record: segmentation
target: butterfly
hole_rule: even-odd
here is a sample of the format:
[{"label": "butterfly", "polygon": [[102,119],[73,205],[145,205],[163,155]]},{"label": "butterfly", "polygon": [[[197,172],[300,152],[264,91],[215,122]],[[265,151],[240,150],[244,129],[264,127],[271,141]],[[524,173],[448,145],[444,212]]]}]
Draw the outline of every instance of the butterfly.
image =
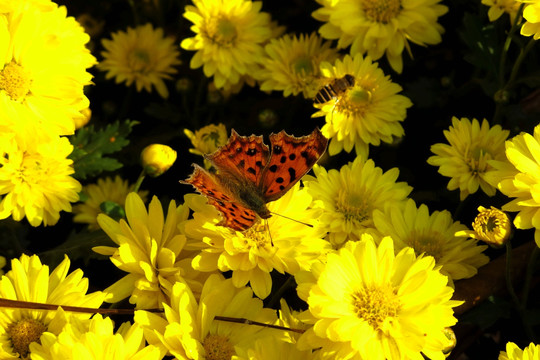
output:
[{"label": "butterfly", "polygon": [[218,172],[211,173],[194,163],[194,170],[190,177],[181,183],[190,184],[199,192],[207,197],[209,203],[222,213],[224,219],[218,224],[235,230],[242,231],[248,229],[257,221],[257,217],[266,219],[272,216],[266,204],[280,198],[310,170],[324,153],[328,143],[328,139],[322,135],[319,129],[315,129],[310,135],[299,137],[290,136],[284,131],[270,135],[271,148],[263,143],[263,136],[241,136],[233,129],[227,144],[205,157]]}]

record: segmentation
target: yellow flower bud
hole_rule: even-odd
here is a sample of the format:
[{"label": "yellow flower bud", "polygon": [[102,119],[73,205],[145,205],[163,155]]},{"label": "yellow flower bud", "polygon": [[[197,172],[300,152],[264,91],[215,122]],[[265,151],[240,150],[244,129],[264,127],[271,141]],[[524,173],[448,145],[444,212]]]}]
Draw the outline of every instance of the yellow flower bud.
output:
[{"label": "yellow flower bud", "polygon": [[166,145],[158,144],[151,144],[143,149],[141,153],[141,160],[145,173],[152,177],[156,177],[161,175],[169,169],[174,163],[177,157],[177,152],[170,147]]},{"label": "yellow flower bud", "polygon": [[86,108],[80,111],[80,115],[73,118],[75,126],[75,130],[81,128],[87,124],[90,121],[92,113],[90,108]]},{"label": "yellow flower bud", "polygon": [[476,239],[481,240],[494,247],[499,247],[505,244],[510,239],[512,231],[512,225],[506,213],[494,207],[487,209],[480,205],[478,208],[479,213],[472,224],[474,231],[467,230],[465,231],[460,231],[455,234],[457,236],[469,236]]},{"label": "yellow flower bud", "polygon": [[487,209],[481,206],[478,209],[479,213],[472,224],[473,228],[477,235],[477,238],[491,245],[500,246],[504,244],[510,237],[512,228],[511,227],[511,223],[506,213],[494,207]]},{"label": "yellow flower bud", "polygon": [[457,343],[457,339],[455,334],[451,327],[447,327],[443,329],[443,332],[447,340],[447,342],[444,347],[442,351],[445,356],[448,356],[455,347]]}]

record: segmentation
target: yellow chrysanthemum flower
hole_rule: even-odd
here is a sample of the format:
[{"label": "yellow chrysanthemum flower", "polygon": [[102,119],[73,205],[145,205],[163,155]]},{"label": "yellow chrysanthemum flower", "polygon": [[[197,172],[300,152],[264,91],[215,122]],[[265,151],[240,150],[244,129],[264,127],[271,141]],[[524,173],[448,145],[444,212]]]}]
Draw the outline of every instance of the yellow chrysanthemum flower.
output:
[{"label": "yellow chrysanthemum flower", "polygon": [[340,247],[346,240],[359,240],[362,233],[369,233],[376,236],[379,234],[373,223],[373,212],[377,209],[384,211],[388,208],[401,208],[412,189],[404,182],[396,182],[400,171],[396,167],[384,173],[382,169],[375,166],[373,160],[364,161],[358,156],[353,162],[343,166],[340,170],[332,169],[328,171],[324,168],[317,165],[313,168],[316,178],[306,176],[303,181],[308,192],[313,198],[312,207],[321,211],[319,218],[318,226],[324,233],[328,233],[328,240],[336,247]]},{"label": "yellow chrysanthemum flower", "polygon": [[135,304],[137,309],[145,309],[162,307],[162,302],[168,302],[172,286],[179,278],[187,280],[194,291],[200,291],[203,283],[198,280],[199,273],[191,269],[191,261],[184,249],[186,238],[180,231],[178,227],[179,223],[187,219],[189,210],[186,206],[182,205],[177,208],[174,200],[170,202],[166,218],[159,200],[154,196],[147,209],[138,194],[131,193],[126,197],[125,209],[127,222],[122,219],[118,222],[104,214],[99,214],[97,220],[100,226],[119,247],[98,246],[92,249],[103,255],[110,256],[110,260],[120,269],[130,273],[103,291],[108,294],[105,301],[113,303],[121,300],[129,296],[130,303]]},{"label": "yellow chrysanthemum flower", "polygon": [[523,350],[519,348],[516,344],[512,342],[508,342],[506,345],[506,352],[502,350],[497,360],[540,360],[540,346],[533,343],[531,343]]},{"label": "yellow chrysanthemum flower", "polygon": [[143,326],[145,337],[149,343],[160,347],[164,356],[167,352],[178,359],[230,359],[236,355],[239,349],[251,346],[255,340],[277,332],[268,328],[237,323],[215,320],[215,316],[246,319],[267,324],[273,324],[276,320],[276,315],[274,309],[265,309],[261,300],[253,297],[253,291],[247,287],[238,288],[234,286],[231,279],[224,279],[221,275],[213,274],[206,281],[198,304],[189,287],[184,282],[178,282],[173,286],[170,306],[165,304],[164,318],[157,314],[140,310],[135,312],[135,322]]},{"label": "yellow chrysanthemum flower", "polygon": [[520,6],[519,0],[482,0],[481,3],[485,5],[490,7],[488,11],[488,17],[491,22],[496,21],[501,15],[505,13],[509,14],[510,20],[512,23],[515,19]]},{"label": "yellow chrysanthemum flower", "polygon": [[19,221],[26,217],[31,226],[39,226],[42,222],[44,226],[56,224],[59,219],[61,211],[71,212],[71,202],[76,202],[79,198],[78,193],[81,189],[81,184],[71,176],[74,172],[73,161],[67,158],[72,151],[73,147],[67,138],[63,138],[51,136],[48,141],[34,142],[27,138],[8,132],[0,131],[0,191],[0,195],[4,195],[0,202],[0,220],[11,216],[14,220]]},{"label": "yellow chrysanthemum flower", "polygon": [[490,126],[485,118],[480,125],[477,119],[470,120],[466,118],[459,119],[454,116],[449,130],[445,130],[444,135],[450,144],[435,144],[431,146],[431,150],[435,155],[428,158],[427,162],[431,165],[440,167],[438,172],[444,176],[452,178],[446,187],[450,190],[460,189],[460,199],[464,200],[467,196],[476,192],[479,187],[489,196],[493,196],[497,189],[485,180],[493,168],[490,164],[490,160],[504,160],[504,143],[509,134],[509,130],[503,130],[500,125]]},{"label": "yellow chrysanthemum flower", "polygon": [[428,256],[417,257],[412,248],[404,248],[395,255],[392,238],[385,237],[377,248],[372,237],[365,233],[360,241],[349,241],[338,252],[328,254],[327,261],[313,264],[311,271],[314,282],[302,284],[302,277],[297,278],[298,283],[310,287],[307,299],[309,307],[303,317],[315,324],[303,334],[298,343],[299,349],[320,348],[321,358],[334,359],[368,359],[373,360],[396,359],[421,359],[423,354],[433,360],[445,360],[443,352],[448,343],[444,330],[456,323],[452,308],[461,304],[461,301],[452,301],[453,289],[447,285],[447,277],[439,272],[432,257]]},{"label": "yellow chrysanthemum flower", "polygon": [[472,224],[474,231],[468,230],[458,231],[455,236],[468,236],[485,242],[493,246],[498,247],[504,244],[510,239],[512,232],[512,226],[509,218],[504,212],[492,206],[490,209],[487,209],[480,205],[477,210],[479,212]]},{"label": "yellow chrysanthemum flower", "polygon": [[261,12],[262,1],[240,0],[192,0],[195,6],[187,5],[183,16],[193,23],[191,29],[196,35],[181,42],[181,47],[187,50],[196,51],[190,62],[190,67],[194,69],[202,66],[205,76],[212,77],[216,88],[230,89],[240,82],[242,76],[253,74],[257,68],[257,62],[262,56],[264,43],[270,39],[273,30],[269,13]]},{"label": "yellow chrysanthemum flower", "polygon": [[[0,298],[56,305],[65,305],[96,308],[100,307],[104,298],[104,294],[100,292],[87,293],[89,284],[88,279],[83,277],[83,271],[78,269],[68,274],[70,262],[67,256],[49,275],[49,267],[42,264],[37,256],[22,255],[19,259],[12,259],[11,268],[0,280]],[[33,342],[38,341],[45,331],[56,335],[60,333],[65,324],[75,317],[79,319],[88,319],[91,314],[65,312],[61,310],[55,311],[50,311],[23,309],[12,309],[2,307],[0,311],[0,359],[12,359],[29,358],[29,345]]]},{"label": "yellow chrysanthemum flower", "polygon": [[[224,124],[220,123],[216,125],[212,124],[203,127],[193,132],[188,129],[184,129],[184,132],[191,142],[194,148],[189,149],[190,153],[202,156],[206,154],[211,154],[219,148],[227,143],[229,137],[228,132]],[[206,169],[208,169],[213,165],[204,158],[204,164]]]},{"label": "yellow chrysanthemum flower", "polygon": [[516,0],[526,4],[523,10],[523,16],[526,21],[523,25],[521,29],[521,34],[525,36],[533,36],[534,40],[540,39],[540,3],[536,0]]},{"label": "yellow chrysanthemum flower", "polygon": [[135,28],[128,27],[127,32],[119,31],[112,34],[112,39],[103,39],[102,44],[105,49],[101,54],[105,59],[98,64],[99,69],[106,72],[106,79],[115,78],[116,83],[125,82],[127,87],[134,84],[139,93],[143,88],[148,92],[152,92],[153,86],[162,98],[168,98],[169,92],[163,79],[172,79],[171,75],[177,72],[174,66],[180,64],[178,48],[173,38],[164,36],[163,28],[155,28],[149,23]]},{"label": "yellow chrysanthemum flower", "polygon": [[339,81],[347,75],[352,75],[354,79],[354,86],[348,87],[346,91],[337,94],[329,101],[322,104],[315,104],[320,110],[311,117],[325,116],[326,122],[321,131],[330,141],[328,151],[330,155],[334,155],[344,150],[350,153],[354,146],[357,154],[367,158],[369,144],[378,146],[381,142],[392,143],[395,137],[399,138],[405,134],[400,122],[406,118],[406,110],[413,105],[408,98],[398,94],[402,89],[398,84],[392,82],[374,62],[368,57],[364,58],[360,55],[351,56],[347,55],[343,60],[337,60],[333,66],[325,61],[321,65],[321,73],[329,81]]},{"label": "yellow chrysanthemum flower", "polygon": [[66,17],[67,11],[64,6],[59,6],[51,1],[20,0],[11,2],[6,12],[0,13],[2,39],[0,46],[3,61],[0,65],[0,122],[17,131],[25,131],[33,137],[73,134],[75,129],[74,118],[80,116],[80,111],[88,107],[89,102],[83,92],[83,86],[91,83],[92,75],[85,70],[97,62],[85,45],[90,39],[81,26],[71,17]]},{"label": "yellow chrysanthemum flower", "polygon": [[265,47],[265,52],[260,61],[263,68],[254,75],[259,82],[261,91],[283,91],[284,96],[303,94],[304,98],[314,98],[321,84],[321,78],[319,65],[323,61],[334,62],[338,55],[337,49],[331,47],[331,43],[323,40],[313,32],[309,36],[302,34],[299,36],[287,34],[278,39],[273,39]]},{"label": "yellow chrysanthemum flower", "polygon": [[[322,239],[323,234],[320,229],[310,227],[298,222],[315,223],[316,211],[307,209],[313,199],[305,190],[301,190],[297,184],[281,198],[268,204],[268,208],[274,215],[265,222],[260,221],[250,228],[242,232],[216,225],[221,221],[221,214],[212,206],[206,203],[206,197],[189,193],[184,201],[194,211],[193,218],[185,223],[185,232],[189,240],[187,248],[201,251],[195,256],[192,264],[195,269],[202,271],[232,271],[233,284],[238,287],[243,287],[249,282],[255,294],[263,300],[269,295],[272,287],[271,271],[275,270],[282,273],[294,274],[302,268],[308,268],[311,261],[329,250],[329,243]],[[289,217],[289,219],[277,215]]]},{"label": "yellow chrysanthemum flower", "polygon": [[30,346],[33,360],[69,360],[92,359],[98,360],[103,359],[128,360],[157,360],[162,359],[160,351],[157,347],[145,344],[142,328],[137,324],[132,325],[128,322],[123,323],[114,333],[114,322],[109,318],[104,318],[99,314],[95,314],[91,320],[83,321],[73,321],[65,326],[61,333],[57,335],[46,331],[42,336],[39,343],[34,342]]},{"label": "yellow chrysanthemum flower", "polygon": [[[104,202],[111,202],[117,204],[123,208],[125,205],[126,196],[132,191],[134,185],[130,185],[127,180],[123,180],[119,175],[116,175],[114,180],[109,177],[98,179],[96,184],[89,184],[84,186],[82,190],[85,198],[84,202],[73,206],[73,212],[75,215],[72,220],[77,223],[87,223],[89,230],[95,230],[100,229],[97,220],[97,215],[104,212],[101,207]],[[138,194],[145,204],[148,191],[139,191]]]},{"label": "yellow chrysanthemum flower", "polygon": [[514,199],[502,207],[502,211],[518,212],[514,219],[514,224],[517,229],[526,229],[535,228],[535,239],[536,243],[540,248],[540,204],[538,191],[540,187],[540,125],[537,125],[534,130],[534,136],[527,133],[522,133],[505,142],[507,161],[491,161],[490,164],[496,171],[491,172],[487,180],[498,188],[505,195]]},{"label": "yellow chrysanthemum flower", "polygon": [[323,7],[312,13],[313,18],[326,23],[318,30],[325,39],[338,39],[338,48],[345,48],[352,44],[351,49],[351,54],[366,54],[375,60],[385,55],[390,65],[396,72],[401,73],[403,67],[402,53],[405,48],[411,54],[409,42],[424,46],[437,44],[441,42],[441,35],[444,31],[443,27],[437,22],[439,17],[445,14],[449,10],[445,5],[440,4],[441,0],[422,0],[418,1],[398,0],[317,0]]},{"label": "yellow chrysanthemum flower", "polygon": [[431,215],[427,206],[423,204],[418,208],[413,200],[409,199],[403,209],[392,207],[385,213],[376,210],[373,215],[373,220],[376,227],[384,236],[389,236],[393,239],[396,249],[400,250],[405,247],[412,247],[417,255],[424,254],[432,256],[441,268],[441,272],[454,280],[473,277],[476,273],[478,268],[488,263],[490,259],[482,252],[488,247],[484,245],[478,245],[477,240],[469,239],[467,234],[458,236],[457,232],[467,230],[467,227],[459,222],[454,222],[449,211],[434,211]]}]

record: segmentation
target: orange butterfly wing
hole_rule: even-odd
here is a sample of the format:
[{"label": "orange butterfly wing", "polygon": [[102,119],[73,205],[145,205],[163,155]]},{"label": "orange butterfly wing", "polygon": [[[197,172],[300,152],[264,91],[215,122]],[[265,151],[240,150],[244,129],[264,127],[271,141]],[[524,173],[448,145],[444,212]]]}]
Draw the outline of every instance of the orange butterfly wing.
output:
[{"label": "orange butterfly wing", "polygon": [[223,146],[210,155],[206,155],[205,158],[210,161],[219,171],[230,173],[240,179],[247,179],[255,185],[259,180],[263,170],[268,162],[269,152],[268,146],[263,143],[263,137],[252,135],[248,137],[239,135],[233,128],[227,144]]},{"label": "orange butterfly wing", "polygon": [[267,202],[276,200],[282,196],[307,173],[325,152],[328,142],[328,138],[324,137],[318,128],[309,135],[301,137],[296,137],[289,135],[284,131],[270,135],[271,147],[271,153],[269,161],[263,171],[262,176],[258,185],[262,190],[264,197]]},{"label": "orange butterfly wing", "polygon": [[242,231],[248,229],[255,223],[257,216],[254,211],[243,206],[232,198],[234,196],[226,194],[229,192],[219,182],[214,176],[202,168],[198,165],[194,164],[195,169],[191,176],[186,180],[180,182],[193,185],[195,189],[208,198],[208,202],[223,214],[223,220],[217,225],[225,226],[235,230]]}]

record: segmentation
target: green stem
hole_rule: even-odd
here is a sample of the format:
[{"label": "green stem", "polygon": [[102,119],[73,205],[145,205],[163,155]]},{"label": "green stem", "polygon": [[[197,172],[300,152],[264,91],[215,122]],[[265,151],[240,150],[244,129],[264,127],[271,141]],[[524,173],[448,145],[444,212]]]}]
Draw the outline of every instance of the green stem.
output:
[{"label": "green stem", "polygon": [[[504,92],[508,90],[510,81],[505,82],[505,73],[506,63],[507,57],[514,33],[520,28],[521,24],[520,20],[522,15],[524,4],[521,5],[514,19],[512,27],[508,33],[504,43],[500,58],[499,67],[498,81],[499,85],[499,89],[495,95],[496,99],[498,97],[504,96]],[[493,124],[497,124],[500,123],[500,119],[502,112],[502,108],[504,105],[504,101],[500,99],[496,101],[496,106],[493,118]],[[517,74],[518,69],[515,62],[513,68],[511,72]]]},{"label": "green stem", "polygon": [[132,192],[138,193],[136,192],[138,192],[143,181],[145,177],[146,172],[145,174],[144,168],[143,170],[139,176],[133,188]]},{"label": "green stem", "polygon": [[540,253],[540,249],[536,246],[535,246],[529,260],[526,271],[522,299],[522,306],[524,309],[526,308],[529,294],[532,277],[534,271],[536,266],[536,261]]},{"label": "green stem", "polygon": [[138,14],[136,10],[136,6],[134,0],[128,0],[128,2],[130,5],[132,10],[134,21],[135,26],[139,25],[140,24],[140,20]]},{"label": "green stem", "polygon": [[288,290],[294,286],[295,282],[294,277],[291,275],[273,295],[267,305],[267,307],[271,308],[275,308],[278,304],[284,293]]},{"label": "green stem", "polygon": [[536,341],[536,337],[534,333],[526,315],[525,308],[519,300],[512,283],[512,246],[510,241],[506,241],[506,281],[507,289],[510,295],[522,322],[524,330],[530,341],[534,342]]},{"label": "green stem", "polygon": [[524,49],[521,50],[519,55],[515,62],[511,71],[510,76],[506,84],[502,89],[506,90],[511,87],[518,73],[520,67],[527,54],[532,48],[536,42],[532,36],[531,38],[527,44]]}]

